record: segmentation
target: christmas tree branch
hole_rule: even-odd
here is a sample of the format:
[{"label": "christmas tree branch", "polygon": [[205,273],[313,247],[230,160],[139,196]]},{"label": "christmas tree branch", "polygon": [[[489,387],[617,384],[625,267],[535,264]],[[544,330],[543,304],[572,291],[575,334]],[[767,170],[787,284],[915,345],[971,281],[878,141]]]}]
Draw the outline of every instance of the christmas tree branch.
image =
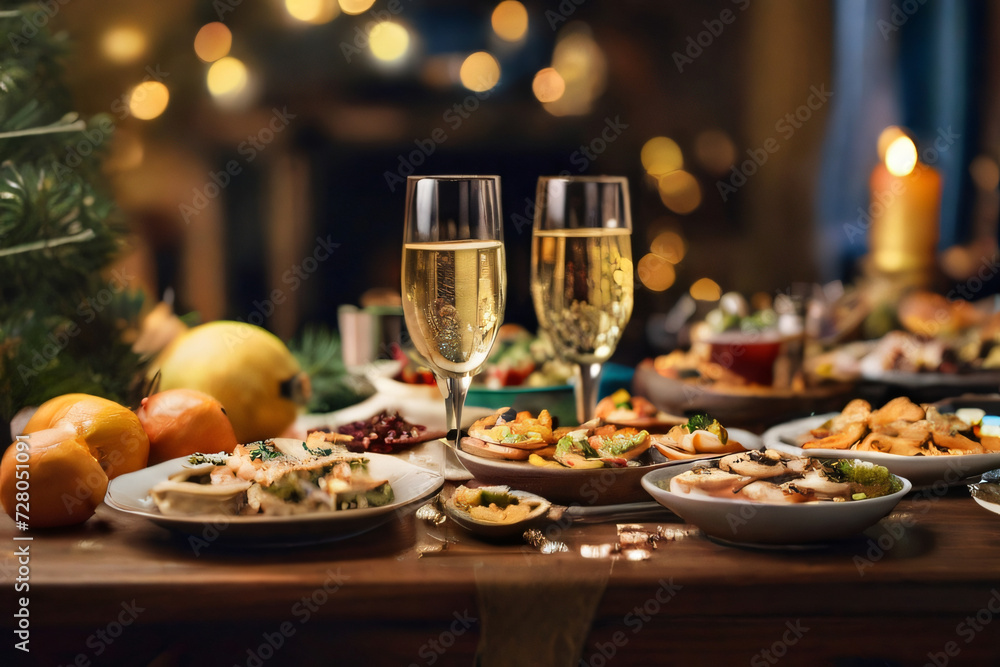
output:
[{"label": "christmas tree branch", "polygon": [[42,240],[23,244],[9,248],[4,249],[0,249],[0,257],[2,257],[54,247],[72,243],[84,242],[93,239],[96,235],[93,229],[87,229],[76,234],[59,238]]},{"label": "christmas tree branch", "polygon": [[14,138],[24,136],[47,134],[63,132],[81,131],[86,129],[86,122],[81,119],[71,123],[58,123],[46,126],[6,132],[0,133],[0,139]]}]

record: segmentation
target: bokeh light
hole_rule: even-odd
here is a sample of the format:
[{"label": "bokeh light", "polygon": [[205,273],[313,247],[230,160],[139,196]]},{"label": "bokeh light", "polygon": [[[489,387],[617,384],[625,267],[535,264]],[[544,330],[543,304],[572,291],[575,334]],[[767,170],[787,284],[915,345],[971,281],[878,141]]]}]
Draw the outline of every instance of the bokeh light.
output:
[{"label": "bokeh light", "polygon": [[679,214],[686,214],[695,210],[700,204],[702,200],[702,195],[700,187],[694,176],[683,170],[677,170],[659,177],[658,182],[658,188],[663,204],[672,211]]},{"label": "bokeh light", "polygon": [[721,297],[722,291],[719,285],[713,280],[709,278],[701,278],[693,283],[689,289],[689,293],[692,298],[702,301],[718,301]]},{"label": "bokeh light", "polygon": [[905,176],[912,172],[917,162],[917,153],[915,145],[909,137],[902,136],[895,139],[888,147],[885,154],[885,162],[887,168],[891,174],[898,177]]},{"label": "bokeh light", "polygon": [[545,110],[555,116],[583,115],[590,111],[596,98],[605,90],[607,78],[607,64],[605,56],[586,25],[578,22],[569,25],[560,32],[553,54],[552,67],[558,72],[565,82],[565,92],[558,100],[544,105]]},{"label": "bokeh light", "polygon": [[209,69],[207,76],[207,85],[210,93],[216,97],[229,97],[238,95],[246,88],[248,77],[246,66],[239,59],[232,57],[225,57],[215,62]]},{"label": "bokeh light", "polygon": [[1000,185],[1000,167],[995,159],[986,155],[979,155],[972,160],[969,166],[970,174],[978,189],[985,191],[995,191]]},{"label": "bokeh light", "polygon": [[517,0],[505,0],[496,6],[491,17],[491,22],[494,32],[502,39],[512,42],[520,41],[525,35],[528,27],[528,12],[522,3]]},{"label": "bokeh light", "polygon": [[561,98],[565,92],[566,86],[565,82],[562,77],[554,68],[549,67],[543,69],[536,73],[532,85],[532,89],[535,96],[541,103],[549,103],[554,102]]},{"label": "bokeh light", "polygon": [[228,55],[232,44],[232,34],[228,27],[220,22],[214,22],[204,25],[198,32],[194,41],[194,49],[197,56],[204,62],[214,62]]},{"label": "bokeh light", "polygon": [[116,128],[107,159],[105,165],[109,172],[119,172],[137,168],[143,163],[145,148],[139,132],[124,126]]},{"label": "bokeh light", "polygon": [[696,136],[694,144],[694,155],[699,164],[712,174],[719,175],[726,173],[736,161],[736,147],[729,135],[720,130],[705,130]]},{"label": "bokeh light", "polygon": [[641,150],[640,157],[643,166],[648,173],[655,176],[659,176],[683,168],[683,154],[677,143],[668,137],[658,136],[647,140]]},{"label": "bokeh light", "polygon": [[655,237],[650,246],[651,252],[663,258],[667,261],[673,264],[678,264],[684,257],[686,253],[686,245],[682,237],[677,233],[673,231],[665,231],[660,233]]},{"label": "bokeh light", "polygon": [[879,160],[884,162],[886,158],[886,154],[889,147],[896,139],[907,136],[904,130],[897,126],[887,126],[880,134],[877,141],[877,149]]},{"label": "bokeh light", "polygon": [[498,62],[489,52],[481,51],[469,55],[462,63],[459,76],[462,83],[467,89],[477,92],[484,92],[490,90],[498,83],[500,76],[500,67]]},{"label": "bokeh light", "polygon": [[285,0],[285,7],[290,16],[300,21],[316,25],[327,23],[337,17],[341,11],[337,0]]},{"label": "bokeh light", "polygon": [[676,279],[676,273],[672,264],[662,257],[653,253],[647,253],[638,261],[637,270],[640,281],[646,288],[656,292],[664,291],[673,285]]},{"label": "bokeh light", "polygon": [[374,0],[339,0],[340,9],[346,14],[355,15],[360,14],[371,8],[374,3]]},{"label": "bokeh light", "polygon": [[396,61],[404,56],[409,48],[410,38],[409,33],[405,27],[398,23],[384,20],[373,27],[369,36],[372,55],[377,59],[386,62]]},{"label": "bokeh light", "polygon": [[130,26],[116,26],[105,32],[101,40],[101,51],[110,61],[120,64],[125,64],[133,62],[142,56],[147,47],[147,40],[145,34],[137,28]]},{"label": "bokeh light", "polygon": [[164,84],[158,81],[144,81],[133,88],[129,95],[129,111],[135,117],[142,120],[151,120],[161,115],[167,107],[169,102],[169,91]]}]

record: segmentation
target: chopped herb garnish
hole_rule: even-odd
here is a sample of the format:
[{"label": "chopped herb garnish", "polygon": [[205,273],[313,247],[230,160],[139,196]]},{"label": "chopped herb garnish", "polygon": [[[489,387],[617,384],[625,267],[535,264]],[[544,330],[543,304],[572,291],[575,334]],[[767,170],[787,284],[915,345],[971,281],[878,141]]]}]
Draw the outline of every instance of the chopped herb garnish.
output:
[{"label": "chopped herb garnish", "polygon": [[309,453],[315,456],[319,457],[323,457],[332,455],[334,449],[328,448],[317,448],[313,449],[308,446],[306,442],[303,442],[302,445],[305,450]]},{"label": "chopped herb garnish", "polygon": [[205,464],[222,465],[226,464],[230,455],[224,452],[214,453],[215,454],[195,453],[188,457],[188,462],[194,465]]},{"label": "chopped herb garnish", "polygon": [[246,445],[247,450],[251,460],[259,460],[264,461],[282,457],[282,453],[275,449],[270,441],[257,441]]}]

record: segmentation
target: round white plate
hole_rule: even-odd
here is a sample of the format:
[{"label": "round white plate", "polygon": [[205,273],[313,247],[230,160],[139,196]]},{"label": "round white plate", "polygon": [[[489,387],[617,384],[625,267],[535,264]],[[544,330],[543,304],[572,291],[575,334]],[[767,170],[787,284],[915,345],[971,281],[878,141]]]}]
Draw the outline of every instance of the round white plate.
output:
[{"label": "round white plate", "polygon": [[208,544],[218,541],[237,542],[241,545],[262,546],[308,544],[339,540],[371,530],[398,516],[406,514],[413,505],[429,498],[442,487],[444,479],[440,473],[412,464],[389,455],[367,454],[371,475],[388,479],[393,489],[395,499],[393,503],[380,507],[290,516],[251,515],[247,516],[208,515],[198,516],[165,516],[159,512],[148,492],[153,486],[185,468],[193,467],[185,456],[115,478],[110,482],[105,499],[107,505],[116,510],[143,517],[162,527],[191,536],[197,545],[199,539]]},{"label": "round white plate", "polygon": [[898,476],[908,478],[916,488],[943,484],[951,486],[962,483],[969,478],[1000,466],[1000,453],[932,456],[911,456],[845,449],[804,449],[798,446],[799,438],[841,413],[828,413],[787,422],[770,428],[763,435],[763,446],[794,455],[821,458],[853,458],[872,462],[884,466]]},{"label": "round white plate", "polygon": [[895,506],[911,489],[911,483],[902,477],[903,488],[896,493],[883,497],[847,502],[822,501],[793,504],[770,504],[698,495],[678,494],[668,491],[670,479],[695,465],[690,464],[651,472],[642,478],[642,486],[655,500],[710,536],[733,543],[759,545],[799,545],[828,543],[860,533],[890,513]]}]

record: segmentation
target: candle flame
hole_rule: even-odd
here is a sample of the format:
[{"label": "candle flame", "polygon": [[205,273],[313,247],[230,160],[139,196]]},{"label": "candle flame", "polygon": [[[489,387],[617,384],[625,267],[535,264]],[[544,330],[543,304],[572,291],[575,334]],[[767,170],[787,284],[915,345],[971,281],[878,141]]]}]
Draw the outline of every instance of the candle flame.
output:
[{"label": "candle flame", "polygon": [[909,137],[901,136],[892,141],[886,150],[885,157],[886,167],[891,174],[898,177],[905,176],[912,172],[916,165],[917,161],[917,153],[915,145]]},{"label": "candle flame", "polygon": [[877,142],[877,147],[878,157],[880,161],[885,161],[887,149],[892,142],[901,137],[908,136],[902,127],[894,125],[886,127],[879,135]]}]

